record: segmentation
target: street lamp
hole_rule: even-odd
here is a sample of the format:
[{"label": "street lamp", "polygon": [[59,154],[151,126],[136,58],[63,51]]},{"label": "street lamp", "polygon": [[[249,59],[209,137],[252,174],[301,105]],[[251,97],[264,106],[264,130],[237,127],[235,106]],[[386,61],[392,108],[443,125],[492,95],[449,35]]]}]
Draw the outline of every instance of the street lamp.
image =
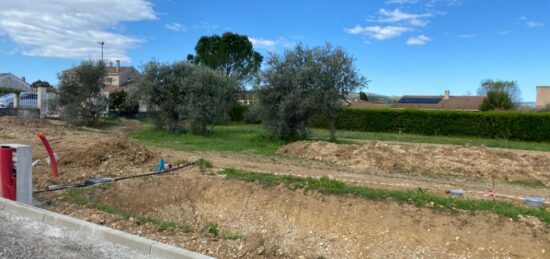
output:
[{"label": "street lamp", "polygon": [[101,59],[103,62],[103,51],[104,41],[100,41],[102,42],[97,42],[97,45],[98,43],[101,47]]}]

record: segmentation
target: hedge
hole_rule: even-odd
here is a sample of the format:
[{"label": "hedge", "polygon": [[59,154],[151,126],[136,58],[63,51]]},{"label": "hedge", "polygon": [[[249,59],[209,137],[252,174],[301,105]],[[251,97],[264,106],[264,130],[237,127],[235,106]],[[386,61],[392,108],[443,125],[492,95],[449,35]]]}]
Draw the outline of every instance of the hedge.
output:
[{"label": "hedge", "polygon": [[[426,135],[445,135],[466,136],[531,141],[550,141],[550,114],[546,113],[494,112],[477,112],[418,110],[372,109],[352,109],[344,108],[336,115],[335,122],[337,130],[345,130],[379,132],[406,133]],[[310,127],[328,128],[327,120],[317,114],[309,122]]]},{"label": "hedge", "polygon": [[2,96],[9,93],[17,93],[17,94],[23,91],[21,91],[21,90],[13,88],[5,87],[0,87],[0,96]]}]

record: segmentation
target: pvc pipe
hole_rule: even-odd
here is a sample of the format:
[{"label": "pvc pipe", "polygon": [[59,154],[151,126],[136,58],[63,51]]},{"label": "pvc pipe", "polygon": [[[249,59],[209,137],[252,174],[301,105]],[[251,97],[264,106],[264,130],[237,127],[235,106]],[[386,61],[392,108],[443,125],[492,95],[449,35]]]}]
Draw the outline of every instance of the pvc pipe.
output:
[{"label": "pvc pipe", "polygon": [[53,177],[58,177],[58,173],[57,162],[49,143],[45,136],[43,132],[39,132],[38,135],[45,147],[50,159],[50,167],[51,165],[52,173]]}]

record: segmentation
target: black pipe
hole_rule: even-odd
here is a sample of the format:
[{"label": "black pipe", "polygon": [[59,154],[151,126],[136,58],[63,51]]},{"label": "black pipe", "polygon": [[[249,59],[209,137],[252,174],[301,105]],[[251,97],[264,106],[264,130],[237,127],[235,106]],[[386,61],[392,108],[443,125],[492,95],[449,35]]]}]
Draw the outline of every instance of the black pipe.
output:
[{"label": "black pipe", "polygon": [[[104,178],[101,182],[97,182],[89,181],[94,179],[89,179],[82,183],[70,185],[60,185],[53,188],[48,187],[47,189],[39,190],[33,192],[33,194],[37,194],[46,192],[50,192],[62,190],[70,188],[79,188],[94,185],[99,183],[116,182],[124,180],[142,177],[162,174],[175,171],[181,169],[188,167],[194,164],[194,162],[187,162],[185,164],[167,169],[160,172],[156,172],[129,176],[120,177],[112,179],[108,178]],[[98,178],[93,178],[96,179]]]}]

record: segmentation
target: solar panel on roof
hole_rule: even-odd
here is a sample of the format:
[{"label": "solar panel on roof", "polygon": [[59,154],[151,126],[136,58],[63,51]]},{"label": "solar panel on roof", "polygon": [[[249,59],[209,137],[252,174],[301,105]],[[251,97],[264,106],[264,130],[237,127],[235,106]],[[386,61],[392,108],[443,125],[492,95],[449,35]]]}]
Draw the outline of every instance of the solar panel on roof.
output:
[{"label": "solar panel on roof", "polygon": [[408,97],[404,97],[399,100],[399,103],[406,103],[425,104],[436,104],[440,102],[441,98],[422,98]]}]

